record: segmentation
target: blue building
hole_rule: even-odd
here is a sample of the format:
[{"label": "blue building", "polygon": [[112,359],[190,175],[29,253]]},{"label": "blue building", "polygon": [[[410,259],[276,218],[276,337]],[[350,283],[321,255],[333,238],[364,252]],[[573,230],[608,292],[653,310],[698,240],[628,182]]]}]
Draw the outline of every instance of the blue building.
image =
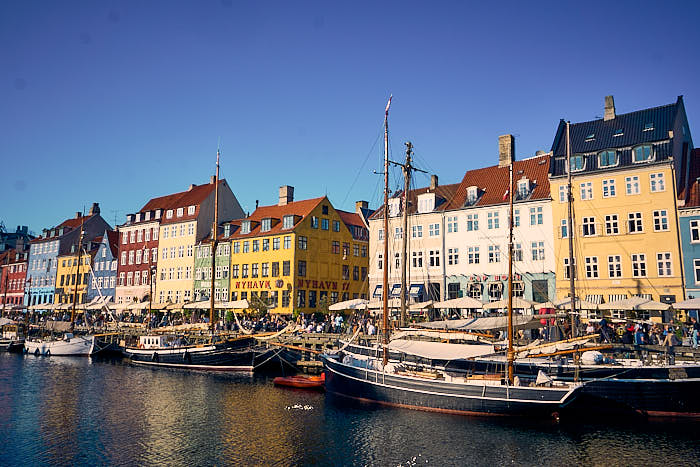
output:
[{"label": "blue building", "polygon": [[95,244],[96,251],[92,260],[91,279],[88,285],[87,300],[91,301],[96,298],[110,298],[111,303],[114,303],[116,288],[118,245],[118,232],[106,229],[102,236],[95,239],[96,245]]},{"label": "blue building", "polygon": [[41,236],[30,242],[27,277],[27,285],[25,289],[25,305],[29,306],[52,303],[56,287],[57,261],[57,256],[68,254],[74,251],[80,238],[81,224],[84,231],[83,242],[90,242],[111,228],[107,222],[101,217],[98,203],[93,203],[89,213],[84,216],[79,212],[72,218],[66,220],[52,229],[44,229]]},{"label": "blue building", "polygon": [[700,297],[700,183],[698,179],[700,175],[700,149],[694,149],[692,153],[690,176],[690,182],[687,189],[679,192],[678,201],[678,207],[683,264],[685,291],[687,299]]}]

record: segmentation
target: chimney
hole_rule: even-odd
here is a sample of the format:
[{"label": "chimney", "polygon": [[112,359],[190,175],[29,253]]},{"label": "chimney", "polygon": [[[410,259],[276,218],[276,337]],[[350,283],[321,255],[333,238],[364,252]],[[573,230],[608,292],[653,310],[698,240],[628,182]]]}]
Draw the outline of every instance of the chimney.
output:
[{"label": "chimney", "polygon": [[100,214],[100,212],[99,203],[93,203],[91,208],[90,209],[89,214],[90,216],[98,214]]},{"label": "chimney", "polygon": [[507,167],[515,160],[514,151],[515,147],[515,143],[513,135],[508,134],[499,136],[499,167]]},{"label": "chimney", "polygon": [[210,184],[214,184],[215,180],[216,177],[213,175],[211,176],[210,177]]},{"label": "chimney", "polygon": [[616,115],[615,110],[614,100],[612,95],[608,95],[610,96],[605,96],[604,120],[605,122],[610,120],[615,119]]},{"label": "chimney", "polygon": [[81,216],[81,212],[79,211],[78,210],[75,214],[75,219],[79,219]]},{"label": "chimney", "polygon": [[294,194],[294,187],[286,185],[279,188],[279,197],[278,206],[284,206],[289,203],[293,202]]},{"label": "chimney", "polygon": [[255,209],[257,210],[259,206],[259,200],[256,199],[255,202]]},{"label": "chimney", "polygon": [[434,174],[432,176],[431,174],[430,185],[430,190],[433,191],[438,187],[438,176]]},{"label": "chimney", "polygon": [[363,210],[367,210],[368,208],[368,202],[366,201],[356,201],[355,205],[355,209],[356,213],[362,216],[363,214]]}]

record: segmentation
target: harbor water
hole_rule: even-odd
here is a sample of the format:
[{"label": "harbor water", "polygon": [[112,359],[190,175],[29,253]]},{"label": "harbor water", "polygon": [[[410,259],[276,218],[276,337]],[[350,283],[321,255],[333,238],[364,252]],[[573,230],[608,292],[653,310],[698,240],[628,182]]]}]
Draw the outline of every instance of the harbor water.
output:
[{"label": "harbor water", "polygon": [[700,448],[697,441],[698,422],[563,421],[559,423],[446,415],[360,404],[324,393],[273,387],[271,377],[221,374],[142,368],[120,361],[0,354],[0,465],[355,465],[359,466],[448,465],[697,465],[700,460]]}]

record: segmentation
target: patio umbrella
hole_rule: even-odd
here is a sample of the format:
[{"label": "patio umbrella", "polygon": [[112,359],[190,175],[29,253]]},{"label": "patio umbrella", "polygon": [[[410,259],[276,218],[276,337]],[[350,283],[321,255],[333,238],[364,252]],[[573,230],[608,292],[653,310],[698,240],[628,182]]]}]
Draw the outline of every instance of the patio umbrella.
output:
[{"label": "patio umbrella", "polygon": [[636,296],[620,300],[599,305],[598,308],[602,310],[628,310],[635,311],[639,310],[648,311],[664,311],[669,309],[671,305],[655,301],[641,297]]},{"label": "patio umbrella", "polygon": [[[580,299],[581,298],[577,297],[575,303],[575,309],[595,310],[601,306],[596,303]],[[565,297],[565,298],[553,301],[554,308],[563,309],[569,309],[571,305],[571,301],[570,297]]]},{"label": "patio umbrella", "polygon": [[[504,309],[508,307],[508,301],[509,300],[505,299],[500,300],[484,304],[482,308],[486,310],[491,309]],[[527,300],[523,299],[519,297],[513,297],[513,308],[522,309],[529,309],[533,307],[533,303]]]},{"label": "patio umbrella", "polygon": [[352,299],[332,304],[328,307],[329,311],[354,310],[364,310],[368,308],[369,301],[365,299]]},{"label": "patio umbrella", "polygon": [[700,298],[694,298],[672,304],[672,307],[675,309],[685,310],[700,309]]},{"label": "patio umbrella", "polygon": [[483,306],[482,302],[467,296],[463,297],[457,298],[449,300],[434,302],[433,304],[433,308],[440,308],[438,309],[446,308],[469,309],[479,309]]}]

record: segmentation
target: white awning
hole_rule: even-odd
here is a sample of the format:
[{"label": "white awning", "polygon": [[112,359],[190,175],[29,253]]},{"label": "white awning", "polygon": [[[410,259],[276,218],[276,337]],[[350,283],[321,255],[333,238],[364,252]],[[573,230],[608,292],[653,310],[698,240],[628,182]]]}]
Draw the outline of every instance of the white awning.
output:
[{"label": "white awning", "polygon": [[669,309],[671,305],[636,296],[621,300],[599,305],[598,308],[602,310],[633,310],[656,311],[664,311]]},{"label": "white awning", "polygon": [[393,351],[397,351],[419,356],[424,358],[449,360],[475,357],[494,353],[494,349],[493,345],[481,344],[456,344],[408,340],[393,340],[388,344],[388,348]]},{"label": "white awning", "polygon": [[433,303],[433,308],[440,308],[438,309],[446,308],[469,309],[481,309],[483,304],[481,302],[470,297],[462,297]]},{"label": "white awning", "polygon": [[675,303],[671,306],[675,309],[688,310],[696,309],[700,309],[700,298],[695,298]]},{"label": "white awning", "polygon": [[[599,308],[599,305],[595,302],[585,300],[581,300],[578,296],[575,302],[575,308],[578,309],[595,310]],[[555,308],[562,309],[566,309],[570,308],[571,302],[570,296],[565,298],[553,301]]]},{"label": "white awning", "polygon": [[369,301],[365,299],[354,299],[335,303],[328,307],[329,311],[354,310],[364,310],[368,308]]},{"label": "white awning", "polygon": [[[513,308],[520,309],[529,309],[533,307],[533,303],[527,300],[523,299],[519,297],[513,297],[512,302]],[[502,299],[497,301],[491,302],[483,305],[483,309],[487,310],[490,309],[506,309],[508,306],[508,299]]]}]

